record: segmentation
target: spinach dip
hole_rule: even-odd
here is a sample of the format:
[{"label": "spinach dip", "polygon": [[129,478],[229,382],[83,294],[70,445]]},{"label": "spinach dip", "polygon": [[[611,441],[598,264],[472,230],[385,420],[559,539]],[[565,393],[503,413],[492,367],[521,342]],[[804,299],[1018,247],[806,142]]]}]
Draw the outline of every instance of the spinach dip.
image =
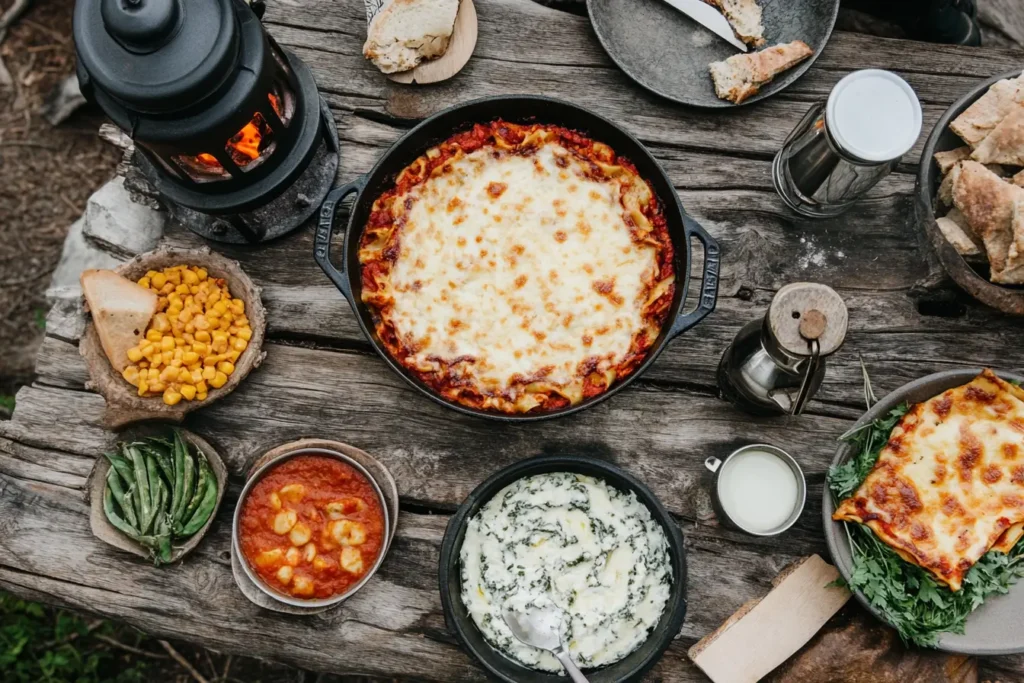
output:
[{"label": "spinach dip", "polygon": [[498,493],[469,521],[461,550],[462,601],[486,640],[503,654],[533,669],[556,672],[563,670],[554,655],[522,643],[513,636],[501,615],[507,606],[516,609],[554,605],[563,610],[562,639],[575,663],[582,667],[594,668],[611,664],[627,656],[645,641],[666,607],[673,578],[665,532],[633,492],[621,492],[598,479],[573,473],[550,473],[519,479]]}]

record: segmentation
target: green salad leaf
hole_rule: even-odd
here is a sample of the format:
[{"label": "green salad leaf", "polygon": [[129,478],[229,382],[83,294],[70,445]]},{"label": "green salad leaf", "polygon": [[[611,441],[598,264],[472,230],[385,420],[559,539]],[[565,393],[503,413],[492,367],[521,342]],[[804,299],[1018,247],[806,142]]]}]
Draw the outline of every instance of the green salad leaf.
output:
[{"label": "green salad leaf", "polygon": [[[959,591],[954,592],[917,565],[907,562],[877,537],[869,527],[853,523],[845,523],[853,554],[853,568],[848,587],[863,594],[869,602],[898,632],[903,641],[921,646],[934,646],[940,634],[946,632],[963,633],[967,616],[993,594],[1006,593],[1024,572],[1024,544],[1019,544],[1008,554],[992,550],[983,556],[966,575]],[[852,443],[856,449],[855,455],[842,465],[831,468],[827,477],[827,483],[835,501],[845,499],[855,491],[874,466],[895,425],[909,410],[908,404],[902,404],[881,418],[850,431],[840,439]]]}]

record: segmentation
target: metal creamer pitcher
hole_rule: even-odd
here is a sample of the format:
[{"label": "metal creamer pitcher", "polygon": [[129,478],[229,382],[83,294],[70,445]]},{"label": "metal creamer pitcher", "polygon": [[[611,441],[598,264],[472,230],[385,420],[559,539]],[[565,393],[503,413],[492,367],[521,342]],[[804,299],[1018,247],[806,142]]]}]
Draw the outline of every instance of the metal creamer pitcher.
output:
[{"label": "metal creamer pitcher", "polygon": [[841,297],[829,286],[813,283],[794,283],[784,287],[776,293],[763,319],[750,322],[742,328],[723,355],[717,371],[718,386],[724,398],[747,411],[758,415],[800,414],[820,386],[825,374],[825,358],[839,350],[845,339],[848,323],[847,309]]}]

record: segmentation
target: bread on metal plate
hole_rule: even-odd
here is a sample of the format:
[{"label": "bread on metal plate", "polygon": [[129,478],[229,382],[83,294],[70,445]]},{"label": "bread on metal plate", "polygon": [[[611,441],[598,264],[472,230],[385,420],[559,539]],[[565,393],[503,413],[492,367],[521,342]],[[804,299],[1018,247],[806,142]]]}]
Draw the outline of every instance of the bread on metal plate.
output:
[{"label": "bread on metal plate", "polygon": [[384,73],[394,73],[413,69],[423,61],[441,56],[448,48],[459,6],[459,0],[392,0],[373,17],[369,27],[367,40],[363,48],[364,56],[369,59]]}]

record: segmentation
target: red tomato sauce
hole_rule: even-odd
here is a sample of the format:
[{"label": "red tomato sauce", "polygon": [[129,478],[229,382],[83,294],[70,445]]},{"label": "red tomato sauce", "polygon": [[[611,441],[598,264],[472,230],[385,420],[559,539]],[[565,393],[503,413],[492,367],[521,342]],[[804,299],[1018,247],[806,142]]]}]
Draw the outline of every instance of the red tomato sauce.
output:
[{"label": "red tomato sauce", "polygon": [[267,472],[246,496],[240,520],[240,546],[249,565],[266,584],[288,596],[303,599],[324,599],[344,593],[372,568],[383,548],[385,528],[381,503],[371,482],[360,472],[348,464],[328,456],[301,455],[288,459]]}]

